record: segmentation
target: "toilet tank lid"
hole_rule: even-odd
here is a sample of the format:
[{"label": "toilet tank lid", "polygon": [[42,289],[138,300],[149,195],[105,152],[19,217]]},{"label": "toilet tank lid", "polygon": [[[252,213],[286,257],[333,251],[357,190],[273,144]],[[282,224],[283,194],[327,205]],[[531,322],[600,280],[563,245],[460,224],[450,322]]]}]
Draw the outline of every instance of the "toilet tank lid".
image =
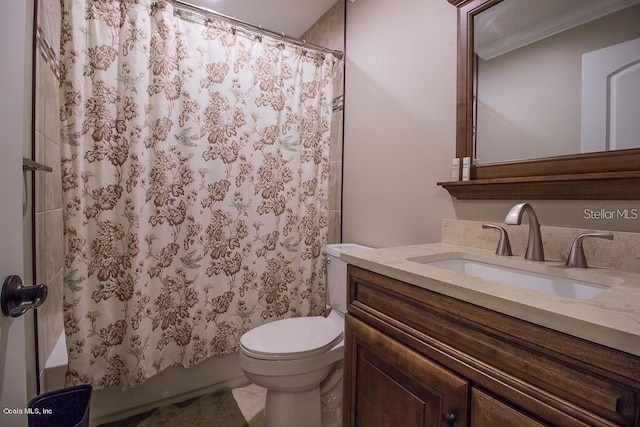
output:
[{"label": "toilet tank lid", "polygon": [[340,244],[329,244],[325,246],[327,254],[332,256],[339,257],[341,253],[349,252],[357,250],[373,249],[372,248],[356,244],[346,243],[342,243]]}]

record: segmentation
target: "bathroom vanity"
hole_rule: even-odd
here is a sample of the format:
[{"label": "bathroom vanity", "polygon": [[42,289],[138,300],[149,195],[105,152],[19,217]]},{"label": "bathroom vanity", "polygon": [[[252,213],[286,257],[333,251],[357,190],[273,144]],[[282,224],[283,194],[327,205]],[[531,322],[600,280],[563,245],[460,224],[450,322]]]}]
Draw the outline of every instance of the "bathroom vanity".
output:
[{"label": "bathroom vanity", "polygon": [[[496,257],[490,251],[445,244],[432,244],[370,251],[343,256],[349,263],[348,311],[345,334],[345,365],[344,426],[380,427],[385,426],[640,426],[640,274],[600,269],[567,269],[558,262],[533,263],[514,258]],[[604,284],[603,292],[585,299],[553,295],[529,289],[517,289],[496,280],[481,279],[429,265],[428,259],[440,259],[453,254],[485,258],[498,264],[522,266],[543,273]]]}]

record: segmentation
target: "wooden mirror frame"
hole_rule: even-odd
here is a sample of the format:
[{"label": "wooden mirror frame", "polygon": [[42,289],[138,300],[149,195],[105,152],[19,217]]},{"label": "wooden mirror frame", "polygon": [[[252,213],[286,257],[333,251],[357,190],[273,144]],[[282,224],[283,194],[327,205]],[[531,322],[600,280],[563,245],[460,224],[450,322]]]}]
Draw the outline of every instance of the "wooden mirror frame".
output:
[{"label": "wooden mirror frame", "polygon": [[[438,184],[448,190],[451,195],[459,199],[527,199],[606,200],[640,200],[640,149],[611,151],[551,157],[521,161],[514,161],[471,166],[470,181],[439,182]],[[472,137],[473,121],[472,111],[473,67],[474,52],[473,47],[473,19],[475,15],[501,2],[503,0],[447,0],[453,5],[457,7],[458,19],[456,158],[473,157]]]}]

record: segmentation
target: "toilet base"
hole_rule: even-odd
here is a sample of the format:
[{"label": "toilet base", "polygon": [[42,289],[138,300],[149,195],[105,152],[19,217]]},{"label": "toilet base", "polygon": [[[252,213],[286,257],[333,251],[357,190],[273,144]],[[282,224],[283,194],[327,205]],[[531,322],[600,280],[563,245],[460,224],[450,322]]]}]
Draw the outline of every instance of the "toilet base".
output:
[{"label": "toilet base", "polygon": [[321,427],[321,421],[320,388],[319,386],[306,391],[286,392],[270,389],[267,392],[265,404],[264,427]]},{"label": "toilet base", "polygon": [[342,427],[343,397],[343,360],[335,364],[333,370],[325,380],[320,384],[322,422],[322,427]]}]

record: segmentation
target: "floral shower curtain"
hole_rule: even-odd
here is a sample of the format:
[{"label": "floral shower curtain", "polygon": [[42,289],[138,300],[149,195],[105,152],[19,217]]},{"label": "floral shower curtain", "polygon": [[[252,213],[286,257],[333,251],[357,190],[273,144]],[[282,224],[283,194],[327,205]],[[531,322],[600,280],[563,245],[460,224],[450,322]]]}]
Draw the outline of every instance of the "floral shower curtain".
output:
[{"label": "floral shower curtain", "polygon": [[266,37],[252,36],[224,22],[174,8],[171,2],[142,0],[63,0],[62,49],[62,158],[66,254],[64,312],[69,358],[68,383],[91,383],[96,389],[116,385],[131,387],[172,365],[190,367],[212,356],[237,351],[240,336],[252,327],[279,318],[319,314],[324,308],[324,273],[321,252],[327,238],[328,163],[334,57],[297,48]]}]

